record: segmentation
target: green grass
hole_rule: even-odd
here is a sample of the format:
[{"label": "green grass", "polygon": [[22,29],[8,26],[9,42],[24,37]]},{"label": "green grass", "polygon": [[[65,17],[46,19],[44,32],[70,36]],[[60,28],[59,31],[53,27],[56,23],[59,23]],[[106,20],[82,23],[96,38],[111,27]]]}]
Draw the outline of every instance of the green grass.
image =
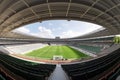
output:
[{"label": "green grass", "polygon": [[24,54],[27,56],[38,58],[45,59],[52,59],[54,55],[60,55],[64,57],[64,58],[71,59],[79,59],[83,57],[89,57],[83,53],[76,50],[68,46],[47,46],[36,50],[34,50],[31,52]]}]

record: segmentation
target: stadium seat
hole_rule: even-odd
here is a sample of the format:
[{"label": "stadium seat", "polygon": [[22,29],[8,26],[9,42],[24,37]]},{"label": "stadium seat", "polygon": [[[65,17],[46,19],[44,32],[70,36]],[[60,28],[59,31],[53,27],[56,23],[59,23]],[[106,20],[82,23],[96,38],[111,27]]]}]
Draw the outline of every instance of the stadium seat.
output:
[{"label": "stadium seat", "polygon": [[101,51],[103,47],[98,46],[94,46],[84,45],[79,45],[78,47],[87,51],[89,51],[93,53],[97,53],[101,52]]},{"label": "stadium seat", "polygon": [[95,76],[100,74],[114,65],[118,62],[120,62],[120,58],[119,53],[120,53],[120,49],[119,49],[115,51],[114,52],[107,55],[103,57],[93,60],[87,62],[72,64],[62,65],[63,68],[68,74],[72,79],[73,80],[79,80],[79,79],[83,80],[87,80],[92,78],[95,77]]},{"label": "stadium seat", "polygon": [[15,58],[8,55],[2,54],[0,54],[0,60],[1,64],[14,73],[21,76],[26,79],[31,80],[35,80],[33,79],[38,80],[45,80],[46,77],[49,77],[50,73],[51,74],[55,67],[55,65],[45,64],[40,64],[26,61]]},{"label": "stadium seat", "polygon": [[1,74],[0,75],[0,80],[6,80]]}]

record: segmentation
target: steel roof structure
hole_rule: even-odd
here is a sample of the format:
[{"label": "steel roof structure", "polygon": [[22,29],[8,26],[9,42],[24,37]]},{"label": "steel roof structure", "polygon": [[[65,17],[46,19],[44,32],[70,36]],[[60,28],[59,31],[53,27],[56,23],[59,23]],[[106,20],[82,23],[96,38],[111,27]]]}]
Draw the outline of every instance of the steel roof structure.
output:
[{"label": "steel roof structure", "polygon": [[1,36],[6,34],[12,30],[21,26],[35,22],[41,22],[45,20],[59,19],[76,20],[80,20],[90,22],[101,25],[102,26],[106,28],[110,35],[117,34],[119,34],[120,32],[120,0],[0,0],[0,36]]}]

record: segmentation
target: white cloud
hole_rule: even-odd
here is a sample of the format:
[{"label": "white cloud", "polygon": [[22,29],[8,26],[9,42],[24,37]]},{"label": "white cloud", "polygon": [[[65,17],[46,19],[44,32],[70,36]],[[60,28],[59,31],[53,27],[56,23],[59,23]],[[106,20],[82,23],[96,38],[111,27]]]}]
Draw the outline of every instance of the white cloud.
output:
[{"label": "white cloud", "polygon": [[50,30],[54,31],[57,29],[53,28]]},{"label": "white cloud", "polygon": [[50,26],[54,25],[52,23],[48,23],[49,27]]},{"label": "white cloud", "polygon": [[29,29],[24,27],[21,27],[16,29],[12,32],[15,32],[20,33],[18,32],[23,33],[29,33],[31,31]]},{"label": "white cloud", "polygon": [[45,38],[54,38],[54,36],[51,30],[41,26],[39,27],[38,28],[39,32],[37,33],[32,33],[32,35]]},{"label": "white cloud", "polygon": [[63,27],[69,27],[70,26],[68,22],[65,22],[64,24],[64,22],[60,25]]},{"label": "white cloud", "polygon": [[[101,28],[101,26],[89,23],[77,21],[68,21],[70,22],[66,21],[62,21],[58,22],[53,21],[45,23],[44,24],[40,23],[39,24],[37,23],[33,25],[33,24],[28,25],[30,26],[27,25],[27,26],[16,29],[14,32],[18,32],[25,33],[31,35],[38,36],[36,37],[50,38],[54,38],[56,36],[60,36],[61,38],[65,38],[76,37],[84,34],[88,34],[90,32],[94,32],[94,30]],[[35,28],[28,28],[30,27],[28,26],[33,27]],[[49,29],[48,29],[46,25],[48,25]],[[44,26],[41,26],[42,25]]]},{"label": "white cloud", "polygon": [[63,38],[68,38],[78,36],[80,35],[80,33],[75,31],[70,30],[66,32],[63,32],[60,37]]},{"label": "white cloud", "polygon": [[59,27],[56,29],[61,30],[62,30],[62,27]]},{"label": "white cloud", "polygon": [[41,26],[39,27],[38,28],[39,32],[35,33],[34,33],[27,28],[25,27],[21,27],[17,29],[16,29],[12,32],[23,33],[35,36],[39,37],[48,38],[54,38],[54,35],[53,35],[51,30]]}]

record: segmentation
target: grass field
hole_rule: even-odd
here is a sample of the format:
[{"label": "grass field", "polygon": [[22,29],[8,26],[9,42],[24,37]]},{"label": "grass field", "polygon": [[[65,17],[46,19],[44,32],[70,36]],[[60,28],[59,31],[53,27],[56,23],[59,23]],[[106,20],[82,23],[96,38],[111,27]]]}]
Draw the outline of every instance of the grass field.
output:
[{"label": "grass field", "polygon": [[67,59],[79,59],[83,57],[89,57],[87,55],[83,54],[83,53],[76,50],[68,46],[47,46],[36,50],[34,50],[31,52],[24,54],[27,56],[39,58],[44,59],[52,59],[54,55],[58,55],[62,56]]}]

